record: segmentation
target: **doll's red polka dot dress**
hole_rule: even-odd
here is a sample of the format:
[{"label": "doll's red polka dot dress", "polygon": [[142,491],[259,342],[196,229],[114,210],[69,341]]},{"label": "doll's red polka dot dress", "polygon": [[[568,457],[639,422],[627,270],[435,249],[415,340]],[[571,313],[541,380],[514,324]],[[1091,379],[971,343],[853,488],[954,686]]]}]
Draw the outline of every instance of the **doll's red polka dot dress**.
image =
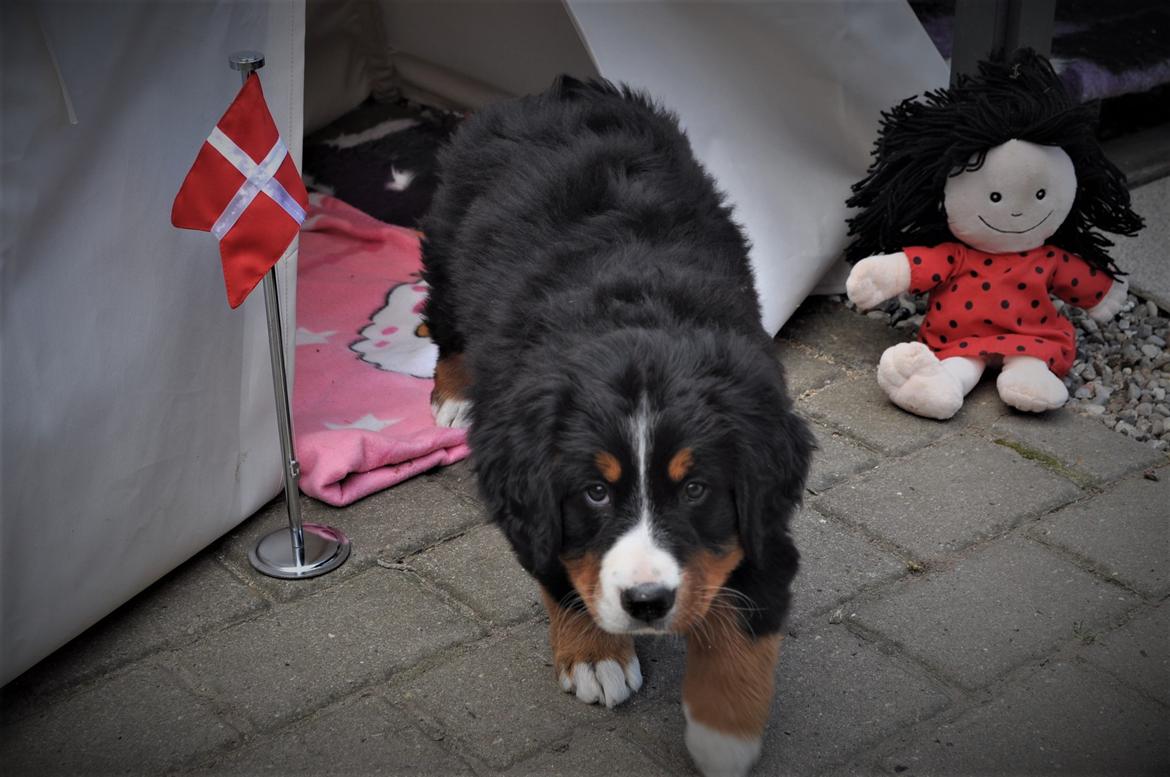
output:
[{"label": "doll's red polka dot dress", "polygon": [[1067,374],[1076,354],[1074,327],[1052,304],[1050,293],[1071,304],[1088,309],[1101,302],[1113,283],[1109,275],[1092,267],[1081,258],[1053,246],[1006,254],[988,254],[959,243],[947,243],[932,247],[909,247],[904,249],[911,266],[911,292],[929,294],[927,311],[919,331],[919,339],[941,359],[952,357],[1029,356],[1043,360],[1057,377]]}]

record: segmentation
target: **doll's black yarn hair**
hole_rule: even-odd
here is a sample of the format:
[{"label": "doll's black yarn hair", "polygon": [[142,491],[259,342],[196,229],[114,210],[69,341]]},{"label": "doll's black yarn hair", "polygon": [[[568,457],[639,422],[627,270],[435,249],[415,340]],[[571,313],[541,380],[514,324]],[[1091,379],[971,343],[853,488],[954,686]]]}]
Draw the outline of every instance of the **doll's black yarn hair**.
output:
[{"label": "doll's black yarn hair", "polygon": [[849,219],[849,235],[854,238],[844,254],[852,264],[870,255],[893,252],[912,245],[932,245],[952,240],[942,200],[947,176],[981,168],[987,151],[1012,139],[1063,148],[1075,166],[1077,190],[1071,212],[1048,242],[1081,256],[1086,262],[1116,278],[1121,272],[1104,250],[1114,244],[1097,230],[1133,236],[1144,222],[1131,208],[1124,176],[1104,155],[1094,135],[1097,111],[1095,103],[1078,103],[1069,94],[1047,60],[1030,49],[1022,49],[1006,62],[980,62],[978,76],[961,78],[955,86],[908,99],[883,114],[867,176],[853,186],[847,205],[862,210]]}]

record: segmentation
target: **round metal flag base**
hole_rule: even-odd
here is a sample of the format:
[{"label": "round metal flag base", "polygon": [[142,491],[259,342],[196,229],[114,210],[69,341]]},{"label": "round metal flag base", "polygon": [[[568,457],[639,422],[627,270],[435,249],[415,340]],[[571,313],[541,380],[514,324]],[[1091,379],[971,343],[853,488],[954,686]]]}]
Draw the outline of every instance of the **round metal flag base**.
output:
[{"label": "round metal flag base", "polygon": [[350,541],[340,530],[324,525],[305,523],[303,527],[304,552],[302,565],[297,564],[293,552],[290,529],[281,529],[264,536],[249,553],[249,560],[255,569],[268,576],[284,579],[299,579],[316,577],[327,573],[343,564],[349,556],[351,548]]}]

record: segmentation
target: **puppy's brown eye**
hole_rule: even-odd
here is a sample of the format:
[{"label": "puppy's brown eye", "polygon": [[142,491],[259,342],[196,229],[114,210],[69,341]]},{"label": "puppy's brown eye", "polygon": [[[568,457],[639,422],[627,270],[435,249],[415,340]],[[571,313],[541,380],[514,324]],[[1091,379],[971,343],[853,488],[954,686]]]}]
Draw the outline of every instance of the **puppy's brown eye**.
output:
[{"label": "puppy's brown eye", "polygon": [[603,506],[608,504],[610,500],[608,488],[600,483],[595,483],[588,486],[585,490],[585,495],[588,502],[593,506]]},{"label": "puppy's brown eye", "polygon": [[698,501],[705,495],[707,488],[704,484],[696,481],[690,481],[685,485],[684,490],[685,496],[691,501]]}]

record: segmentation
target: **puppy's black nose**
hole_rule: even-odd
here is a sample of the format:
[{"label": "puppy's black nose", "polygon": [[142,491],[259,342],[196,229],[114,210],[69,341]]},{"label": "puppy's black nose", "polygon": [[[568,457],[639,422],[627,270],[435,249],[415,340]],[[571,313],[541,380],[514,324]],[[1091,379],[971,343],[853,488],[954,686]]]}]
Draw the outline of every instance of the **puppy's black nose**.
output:
[{"label": "puppy's black nose", "polygon": [[640,584],[624,590],[621,595],[621,602],[624,609],[635,619],[650,623],[663,617],[671,608],[675,599],[675,590],[658,584]]}]

